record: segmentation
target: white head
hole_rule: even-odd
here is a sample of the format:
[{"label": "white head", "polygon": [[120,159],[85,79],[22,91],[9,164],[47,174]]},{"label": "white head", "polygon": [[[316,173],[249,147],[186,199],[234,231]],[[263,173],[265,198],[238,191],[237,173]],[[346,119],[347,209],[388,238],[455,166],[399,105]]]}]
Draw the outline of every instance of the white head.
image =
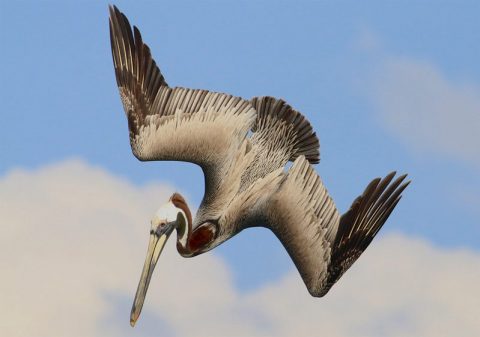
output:
[{"label": "white head", "polygon": [[192,220],[191,213],[183,197],[180,194],[176,193],[171,196],[168,202],[160,207],[154,215],[151,221],[150,238],[147,254],[139,283],[132,308],[130,320],[130,325],[134,325],[139,316],[143,305],[150,280],[160,255],[167,240],[175,228],[177,231],[177,249],[182,256],[189,257],[197,255],[205,251],[209,250],[209,246],[214,242],[217,231],[217,226],[209,222],[202,224],[192,231]]}]

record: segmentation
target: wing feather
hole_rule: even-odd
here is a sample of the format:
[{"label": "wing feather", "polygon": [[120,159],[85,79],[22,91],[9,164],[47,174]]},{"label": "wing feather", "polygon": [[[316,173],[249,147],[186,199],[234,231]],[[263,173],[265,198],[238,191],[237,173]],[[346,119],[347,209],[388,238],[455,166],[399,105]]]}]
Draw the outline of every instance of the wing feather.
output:
[{"label": "wing feather", "polygon": [[257,111],[257,117],[254,125],[252,129],[255,133],[251,141],[261,144],[272,151],[281,150],[286,152],[287,160],[294,161],[299,155],[303,155],[313,164],[319,163],[319,141],[309,121],[298,111],[294,109],[282,99],[278,99],[267,96],[262,97],[255,97],[251,99],[251,103]]},{"label": "wing feather", "polygon": [[314,296],[324,296],[331,288],[359,257],[368,246],[385,222],[401,198],[401,194],[410,182],[404,182],[406,175],[402,175],[393,181],[396,172],[391,173],[382,179],[378,178],[373,180],[367,187],[361,196],[356,199],[349,210],[341,217],[320,178],[304,156],[300,156],[296,160],[276,190],[264,204],[263,216],[266,220],[266,226],[272,230],[280,240],[292,258],[304,281],[310,293]]},{"label": "wing feather", "polygon": [[228,154],[232,147],[238,147],[255,121],[255,111],[249,102],[235,96],[198,89],[169,88],[164,77],[153,59],[149,48],[143,41],[138,29],[133,26],[133,32],[127,17],[114,6],[110,6],[110,34],[114,67],[121,98],[128,121],[132,151],[139,160],[178,160],[196,163],[206,170],[210,167],[222,167],[222,161],[228,160]]},{"label": "wing feather", "polygon": [[323,287],[323,282],[327,279],[328,266],[330,258],[331,244],[327,239],[327,231],[339,222],[340,216],[322,181],[306,158],[302,155],[297,158],[279,186],[277,191],[265,202],[265,208],[263,212],[266,227],[270,228],[283,244],[297,268],[310,293],[316,297]]}]

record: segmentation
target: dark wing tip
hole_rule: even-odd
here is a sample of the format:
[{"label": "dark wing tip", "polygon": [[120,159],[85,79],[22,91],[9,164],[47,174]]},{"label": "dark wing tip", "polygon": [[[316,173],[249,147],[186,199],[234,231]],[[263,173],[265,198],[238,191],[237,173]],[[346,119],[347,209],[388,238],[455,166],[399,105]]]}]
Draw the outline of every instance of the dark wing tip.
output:
[{"label": "dark wing tip", "polygon": [[114,5],[109,5],[109,12],[110,16],[109,18],[111,22],[119,22],[125,20],[129,21],[128,20],[124,14]]},{"label": "dark wing tip", "polygon": [[289,137],[292,147],[289,160],[293,161],[297,158],[302,155],[312,164],[317,164],[320,160],[320,145],[319,140],[311,124],[305,116],[288,104],[285,100],[276,98],[269,96],[253,97],[250,101],[253,107],[257,112],[257,118],[253,127],[252,131],[261,133],[265,131],[265,139],[269,138],[269,132],[273,132],[278,133],[279,129],[287,129],[283,127],[279,128],[282,124],[288,126],[294,132]]},{"label": "dark wing tip", "polygon": [[324,289],[322,290],[321,295],[326,294],[330,288],[357,259],[369,245],[380,229],[384,224],[402,197],[402,193],[411,181],[405,181],[407,174],[402,175],[393,180],[396,173],[395,171],[390,173],[382,179],[378,178],[372,180],[365,190],[362,195],[355,199],[349,211],[342,216],[339,226],[332,248],[331,261],[329,267],[329,275]]}]

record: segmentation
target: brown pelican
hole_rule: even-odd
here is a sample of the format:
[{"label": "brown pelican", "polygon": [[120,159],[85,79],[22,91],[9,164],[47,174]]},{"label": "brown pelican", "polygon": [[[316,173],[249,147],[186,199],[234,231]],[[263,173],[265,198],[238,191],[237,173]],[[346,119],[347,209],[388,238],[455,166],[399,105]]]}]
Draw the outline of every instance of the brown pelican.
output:
[{"label": "brown pelican", "polygon": [[[110,36],[115,73],[122,103],[127,116],[131,147],[134,155],[141,161],[172,160],[191,162],[201,166],[205,176],[205,194],[194,220],[183,197],[176,192],[156,213],[151,221],[150,238],[147,254],[131,313],[130,321],[133,327],[140,314],[152,274],[165,243],[175,229],[177,233],[177,250],[183,257],[191,257],[208,251],[249,227],[264,226],[275,234],[289,253],[311,295],[318,297],[325,295],[331,287],[358,258],[370,243],[401,198],[401,193],[408,184],[403,175],[394,180],[395,172],[373,180],[345,214],[340,215],[321,180],[311,165],[319,162],[319,142],[310,124],[304,116],[282,100],[269,97],[256,97],[248,101],[228,94],[178,87],[169,87],[136,27],[132,29],[126,17],[115,7],[110,7]],[[294,163],[287,171],[285,167],[290,160]]]}]

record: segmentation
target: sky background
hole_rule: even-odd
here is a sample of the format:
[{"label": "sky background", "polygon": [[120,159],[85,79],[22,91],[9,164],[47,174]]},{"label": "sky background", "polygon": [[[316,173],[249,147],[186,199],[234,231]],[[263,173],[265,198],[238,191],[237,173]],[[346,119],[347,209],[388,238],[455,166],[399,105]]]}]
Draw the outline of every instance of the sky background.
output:
[{"label": "sky background", "polygon": [[156,332],[163,336],[209,335],[236,332],[238,336],[314,336],[322,325],[329,336],[449,336],[454,335],[472,336],[480,334],[480,324],[473,318],[480,316],[480,171],[480,4],[476,1],[371,1],[361,4],[354,1],[236,1],[119,1],[115,3],[140,30],[169,84],[225,92],[245,97],[269,95],[282,98],[307,116],[320,138],[322,160],[316,168],[340,210],[345,211],[370,180],[394,170],[409,173],[412,182],[398,206],[370,248],[325,299],[310,298],[289,257],[274,236],[266,229],[249,229],[208,254],[191,259],[178,258],[174,244],[167,245],[156,272],[139,326],[133,330],[128,325],[128,314],[143,262],[151,216],[175,189],[186,196],[192,209],[197,209],[203,195],[203,176],[200,168],[183,162],[138,162],[131,153],[126,122],[114,78],[108,30],[108,1],[0,1],[0,111],[3,125],[0,135],[0,262],[2,299],[0,329],[10,336],[120,335],[141,336]]}]

